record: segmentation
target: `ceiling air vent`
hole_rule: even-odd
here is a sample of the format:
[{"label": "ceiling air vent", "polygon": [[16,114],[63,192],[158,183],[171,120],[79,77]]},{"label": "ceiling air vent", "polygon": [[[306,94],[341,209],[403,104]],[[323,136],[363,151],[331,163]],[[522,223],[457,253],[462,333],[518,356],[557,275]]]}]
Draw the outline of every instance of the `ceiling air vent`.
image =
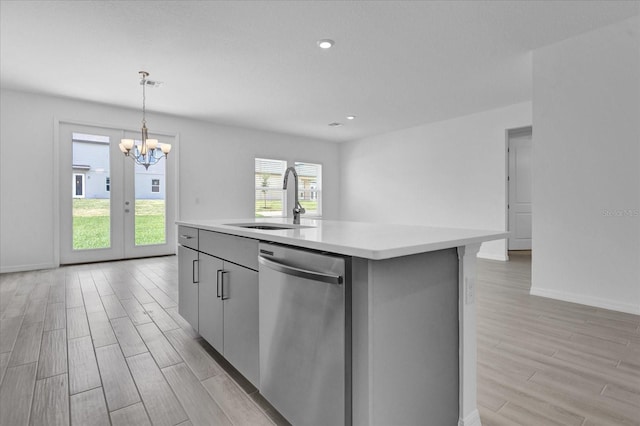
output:
[{"label": "ceiling air vent", "polygon": [[333,123],[329,123],[328,126],[333,127],[343,126],[342,125],[342,123],[336,122],[331,122]]}]

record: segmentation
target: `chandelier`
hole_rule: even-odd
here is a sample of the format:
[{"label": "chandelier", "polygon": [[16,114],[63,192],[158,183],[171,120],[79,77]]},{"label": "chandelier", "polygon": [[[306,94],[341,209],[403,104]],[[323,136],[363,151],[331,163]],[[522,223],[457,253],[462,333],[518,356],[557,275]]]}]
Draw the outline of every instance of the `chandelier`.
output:
[{"label": "chandelier", "polygon": [[145,71],[139,71],[141,79],[140,83],[142,86],[142,117],[141,140],[140,144],[136,144],[133,139],[121,139],[119,146],[124,155],[133,159],[135,163],[145,167],[148,171],[149,166],[157,164],[164,155],[166,159],[171,149],[171,145],[164,143],[159,144],[158,139],[148,139],[148,130],[146,126],[146,112],[145,108],[146,98],[146,94],[145,89],[147,84],[152,82],[146,79],[150,74]]}]

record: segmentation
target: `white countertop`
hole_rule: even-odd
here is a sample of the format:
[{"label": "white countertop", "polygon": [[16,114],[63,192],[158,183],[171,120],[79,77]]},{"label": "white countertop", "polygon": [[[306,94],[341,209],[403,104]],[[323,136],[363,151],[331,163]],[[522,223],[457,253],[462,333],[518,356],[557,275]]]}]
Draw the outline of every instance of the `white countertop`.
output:
[{"label": "white countertop", "polygon": [[487,241],[506,238],[509,232],[495,231],[417,226],[310,219],[301,219],[301,228],[278,230],[264,230],[229,226],[229,224],[268,223],[293,225],[291,218],[270,218],[264,219],[189,220],[176,221],[180,225],[272,242],[375,260],[385,259],[438,250]]}]

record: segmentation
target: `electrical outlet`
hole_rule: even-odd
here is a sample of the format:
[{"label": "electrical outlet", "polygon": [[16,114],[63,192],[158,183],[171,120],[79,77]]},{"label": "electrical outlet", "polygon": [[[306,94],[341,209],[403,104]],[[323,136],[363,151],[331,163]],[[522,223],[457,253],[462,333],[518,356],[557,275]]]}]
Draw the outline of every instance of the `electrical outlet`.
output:
[{"label": "electrical outlet", "polygon": [[465,303],[468,304],[473,304],[475,301],[475,288],[474,281],[471,279],[467,277],[466,279],[465,277]]}]

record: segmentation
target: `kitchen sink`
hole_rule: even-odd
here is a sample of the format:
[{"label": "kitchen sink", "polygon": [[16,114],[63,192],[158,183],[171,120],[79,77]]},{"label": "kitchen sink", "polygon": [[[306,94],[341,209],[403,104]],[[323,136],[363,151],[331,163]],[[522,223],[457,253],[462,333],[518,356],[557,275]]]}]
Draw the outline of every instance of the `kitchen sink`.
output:
[{"label": "kitchen sink", "polygon": [[313,228],[313,226],[296,225],[288,224],[264,223],[232,223],[224,225],[245,228],[263,230],[285,230],[294,229]]}]

